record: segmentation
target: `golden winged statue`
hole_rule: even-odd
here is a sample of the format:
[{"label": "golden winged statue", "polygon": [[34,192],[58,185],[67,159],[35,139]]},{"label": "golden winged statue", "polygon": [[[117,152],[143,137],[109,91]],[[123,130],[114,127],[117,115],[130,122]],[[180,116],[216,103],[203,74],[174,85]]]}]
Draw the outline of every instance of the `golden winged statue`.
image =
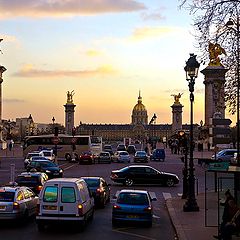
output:
[{"label": "golden winged statue", "polygon": [[183,94],[183,93],[180,94],[179,92],[177,96],[177,94],[173,94],[170,96],[174,96],[174,104],[180,104],[180,101],[179,100]]},{"label": "golden winged statue", "polygon": [[209,66],[224,66],[221,63],[219,56],[222,54],[226,55],[226,53],[224,49],[225,48],[222,48],[218,43],[212,44],[214,43],[209,42],[209,57],[210,59]]},{"label": "golden winged statue", "polygon": [[73,103],[73,95],[75,94],[74,91],[75,90],[71,91],[72,92],[68,91],[67,94],[67,103]]}]

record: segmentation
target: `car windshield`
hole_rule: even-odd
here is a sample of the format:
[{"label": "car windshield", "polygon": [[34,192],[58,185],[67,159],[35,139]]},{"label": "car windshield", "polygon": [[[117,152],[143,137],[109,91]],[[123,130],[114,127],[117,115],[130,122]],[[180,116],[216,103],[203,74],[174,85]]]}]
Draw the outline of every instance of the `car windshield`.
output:
[{"label": "car windshield", "polygon": [[144,152],[137,152],[136,155],[139,156],[145,156],[147,154]]},{"label": "car windshield", "polygon": [[120,152],[120,155],[128,155],[128,153],[126,152]]},{"label": "car windshield", "polygon": [[13,202],[14,201],[14,197],[15,193],[13,192],[8,192],[2,191],[4,192],[0,191],[0,202]]},{"label": "car windshield", "polygon": [[57,165],[55,163],[46,161],[47,162],[43,161],[45,162],[41,162],[41,165],[44,167],[57,167]]},{"label": "car windshield", "polygon": [[125,167],[121,169],[120,168],[119,172],[123,172],[129,169],[129,167]]},{"label": "car windshield", "polygon": [[86,182],[89,187],[94,187],[99,186],[99,179],[84,178],[83,178]]},{"label": "car windshield", "polygon": [[38,183],[38,178],[39,180],[38,176],[19,176],[16,178],[16,182],[19,184],[36,183]]},{"label": "car windshield", "polygon": [[146,194],[140,193],[120,193],[117,200],[117,203],[122,204],[139,205],[145,205],[149,204],[148,198]]}]

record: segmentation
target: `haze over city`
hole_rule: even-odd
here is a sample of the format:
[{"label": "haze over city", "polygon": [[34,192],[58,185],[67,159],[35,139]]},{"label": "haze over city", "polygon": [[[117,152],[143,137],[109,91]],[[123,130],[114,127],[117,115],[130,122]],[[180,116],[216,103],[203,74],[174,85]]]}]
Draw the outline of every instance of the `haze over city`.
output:
[{"label": "haze over city", "polygon": [[[1,35],[2,41],[0,47],[3,53],[0,57],[0,62],[7,70],[3,75],[3,119],[14,119],[18,117],[28,117],[31,112],[35,122],[44,123],[50,123],[53,115],[58,123],[64,123],[64,105],[66,101],[66,92],[74,90],[73,100],[76,105],[75,112],[75,124],[84,123],[130,123],[132,109],[137,102],[137,98],[140,90],[143,102],[147,109],[149,118],[155,113],[157,117],[157,123],[171,123],[171,106],[174,100],[171,94],[183,93],[180,102],[184,105],[183,112],[183,124],[189,122],[189,92],[184,70],[185,62],[189,57],[189,53],[197,53],[196,44],[193,36],[192,17],[188,12],[179,8],[179,1],[155,0],[71,0],[67,1],[55,0],[43,0],[39,1],[31,0],[0,0],[1,22]],[[194,122],[198,123],[204,119],[204,91],[203,76],[200,72],[195,87]],[[207,66],[201,65],[200,70]]]}]

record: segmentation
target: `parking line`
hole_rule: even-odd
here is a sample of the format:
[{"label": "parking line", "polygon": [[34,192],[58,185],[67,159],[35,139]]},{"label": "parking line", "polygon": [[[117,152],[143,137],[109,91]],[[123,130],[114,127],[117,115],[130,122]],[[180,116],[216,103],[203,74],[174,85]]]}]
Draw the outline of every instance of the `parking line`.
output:
[{"label": "parking line", "polygon": [[75,166],[75,164],[69,166],[65,168],[63,169],[66,170],[67,170]]},{"label": "parking line", "polygon": [[[133,236],[144,239],[151,240],[156,240],[158,239],[148,237],[146,236],[141,235],[127,232],[122,231],[118,230],[111,230],[114,232],[121,233],[126,235]],[[127,230],[127,229],[131,229],[129,228],[123,228]]]},{"label": "parking line", "polygon": [[169,193],[164,192],[162,193],[165,200],[172,198],[171,194]]}]

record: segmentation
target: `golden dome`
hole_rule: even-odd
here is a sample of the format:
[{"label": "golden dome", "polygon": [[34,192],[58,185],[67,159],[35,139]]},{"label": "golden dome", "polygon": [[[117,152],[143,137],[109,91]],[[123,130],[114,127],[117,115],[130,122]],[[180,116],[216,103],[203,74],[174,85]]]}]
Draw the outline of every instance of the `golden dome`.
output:
[{"label": "golden dome", "polygon": [[134,112],[143,112],[147,111],[145,107],[142,103],[142,97],[141,97],[139,92],[138,103],[134,106],[133,111]]}]

